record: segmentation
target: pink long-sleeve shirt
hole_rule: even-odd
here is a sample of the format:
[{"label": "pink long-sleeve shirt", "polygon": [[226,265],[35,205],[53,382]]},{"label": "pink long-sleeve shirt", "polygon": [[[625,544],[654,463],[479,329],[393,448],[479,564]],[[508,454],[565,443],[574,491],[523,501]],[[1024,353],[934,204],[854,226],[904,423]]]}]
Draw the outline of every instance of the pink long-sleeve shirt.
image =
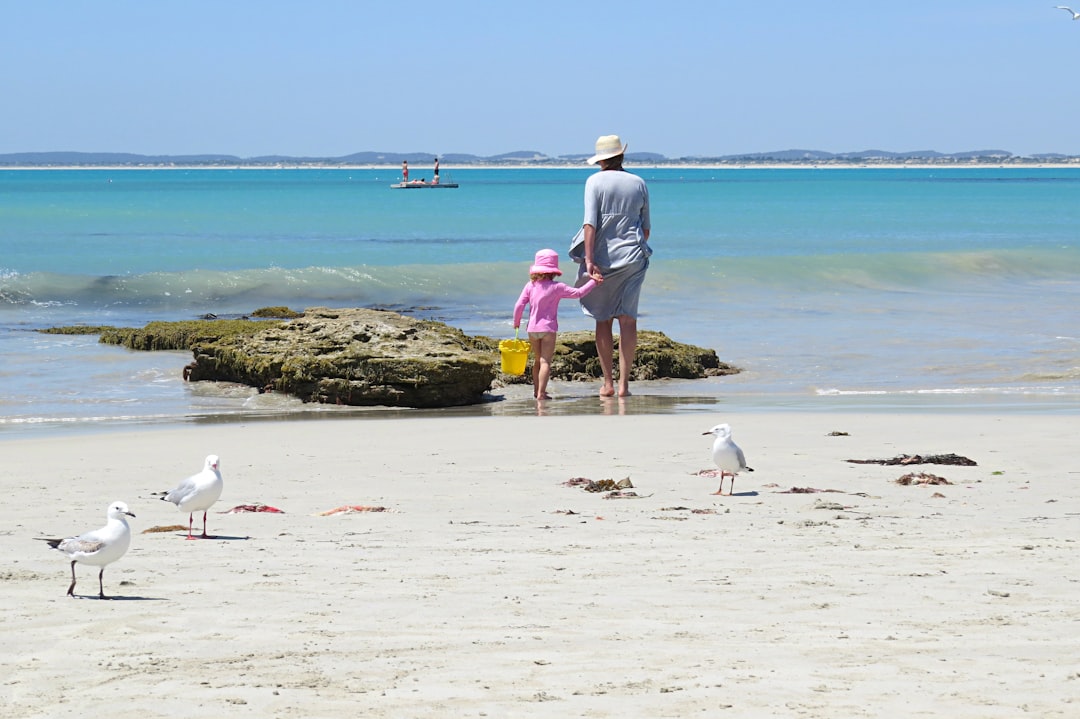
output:
[{"label": "pink long-sleeve shirt", "polygon": [[529,304],[530,310],[527,332],[556,332],[558,328],[558,304],[561,299],[579,299],[590,293],[596,286],[595,280],[590,279],[578,289],[554,280],[528,281],[515,305],[514,312],[514,328],[519,327],[525,306]]}]

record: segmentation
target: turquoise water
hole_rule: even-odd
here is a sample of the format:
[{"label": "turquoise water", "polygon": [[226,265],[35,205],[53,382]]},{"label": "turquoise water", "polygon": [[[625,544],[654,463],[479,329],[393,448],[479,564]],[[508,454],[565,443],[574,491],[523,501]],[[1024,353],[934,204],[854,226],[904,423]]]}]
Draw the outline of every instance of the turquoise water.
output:
[{"label": "turquoise water", "polygon": [[[644,385],[639,392],[660,405],[715,411],[715,405],[806,407],[982,406],[1039,411],[1072,411],[1080,406],[1080,241],[1080,169],[662,169],[636,169],[649,183],[653,209],[653,260],[643,297],[641,327],[716,349],[721,358],[746,370],[735,379]],[[140,325],[150,320],[240,314],[267,305],[383,306],[442,320],[475,334],[509,335],[511,308],[534,252],[544,246],[564,252],[581,219],[581,189],[590,169],[443,169],[443,180],[459,182],[460,189],[391,191],[397,170],[0,170],[0,340],[6,363],[0,374],[0,427],[230,414],[263,400],[236,389],[189,386],[177,380],[184,354],[142,355],[96,345],[93,338],[50,338],[27,330],[72,323]],[[565,329],[589,328],[573,303],[564,303],[560,322]],[[590,388],[563,387],[563,396],[588,396]]]}]

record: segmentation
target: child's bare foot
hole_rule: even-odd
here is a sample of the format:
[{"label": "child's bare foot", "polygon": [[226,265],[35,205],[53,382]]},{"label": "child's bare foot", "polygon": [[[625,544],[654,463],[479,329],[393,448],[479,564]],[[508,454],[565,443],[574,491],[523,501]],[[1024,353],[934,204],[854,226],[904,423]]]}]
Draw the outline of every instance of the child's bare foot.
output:
[{"label": "child's bare foot", "polygon": [[537,400],[540,401],[546,400],[550,400],[552,398],[546,393],[540,394],[542,395],[537,396]]},{"label": "child's bare foot", "polygon": [[605,384],[600,388],[599,395],[602,397],[611,397],[615,396],[615,390],[612,384]]}]

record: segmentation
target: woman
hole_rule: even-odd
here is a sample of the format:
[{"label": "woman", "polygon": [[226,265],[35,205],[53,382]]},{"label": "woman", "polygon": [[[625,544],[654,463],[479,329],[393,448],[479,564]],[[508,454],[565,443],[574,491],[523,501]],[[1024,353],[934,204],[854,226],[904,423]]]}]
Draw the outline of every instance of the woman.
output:
[{"label": "woman", "polygon": [[584,200],[583,246],[571,249],[571,256],[580,261],[578,284],[583,284],[591,276],[602,276],[604,282],[580,302],[584,313],[596,320],[596,345],[603,376],[600,395],[607,397],[616,395],[613,376],[613,321],[618,318],[620,340],[618,396],[630,396],[629,382],[637,345],[638,300],[652,251],[648,244],[651,228],[647,185],[641,178],[624,171],[623,162],[626,146],[616,134],[598,137],[593,156],[586,161],[590,164],[599,164],[600,170],[586,180]]}]

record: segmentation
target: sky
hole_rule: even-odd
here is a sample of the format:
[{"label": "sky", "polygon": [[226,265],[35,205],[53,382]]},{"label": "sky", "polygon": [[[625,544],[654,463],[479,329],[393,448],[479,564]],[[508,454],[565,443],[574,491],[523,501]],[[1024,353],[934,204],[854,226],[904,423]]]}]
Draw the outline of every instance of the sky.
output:
[{"label": "sky", "polygon": [[635,151],[685,158],[800,149],[840,152],[867,150],[957,152],[994,149],[1025,155],[1054,152],[1080,156],[1079,24],[1050,0],[827,0],[781,3],[759,0],[391,1],[339,0],[100,0],[93,2],[0,2],[0,153],[59,151],[338,157],[360,151],[496,154],[528,150],[550,155],[589,154],[598,135],[617,134]]}]

